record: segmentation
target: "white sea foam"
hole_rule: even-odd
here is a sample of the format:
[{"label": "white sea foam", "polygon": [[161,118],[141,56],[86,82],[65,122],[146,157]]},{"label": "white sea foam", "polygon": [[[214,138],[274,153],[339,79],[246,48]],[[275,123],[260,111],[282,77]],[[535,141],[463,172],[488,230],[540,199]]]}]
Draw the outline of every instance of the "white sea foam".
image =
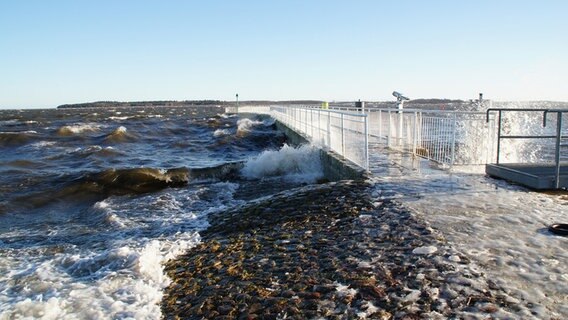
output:
[{"label": "white sea foam", "polygon": [[0,121],[0,125],[7,125],[18,124],[19,122],[20,121],[16,119],[12,119],[10,120],[4,120]]},{"label": "white sea foam", "polygon": [[113,131],[113,133],[125,133],[127,132],[127,128],[123,126],[119,126],[118,128]]},{"label": "white sea foam", "polygon": [[244,177],[250,179],[258,179],[266,177],[282,176],[293,181],[302,182],[313,182],[323,176],[323,171],[319,155],[319,150],[313,146],[305,145],[295,148],[285,144],[279,151],[265,151],[255,158],[249,159],[245,164],[241,172]]},{"label": "white sea foam", "polygon": [[100,130],[101,126],[102,125],[91,123],[78,123],[80,124],[67,125],[62,127],[57,130],[61,133],[66,134],[72,133],[70,134],[77,134],[85,132],[92,132]]},{"label": "white sea foam", "polygon": [[568,220],[568,212],[565,208],[568,202],[561,197],[526,191],[520,188],[511,187],[489,190],[476,185],[479,189],[457,194],[451,194],[440,197],[430,197],[407,204],[419,212],[448,238],[454,246],[468,254],[484,273],[500,287],[504,288],[512,298],[525,301],[530,304],[545,306],[545,310],[536,308],[524,311],[527,316],[542,318],[553,318],[568,314],[567,300],[568,284],[568,265],[556,261],[568,261],[568,239],[552,235],[545,229],[549,224],[560,222],[565,224]]},{"label": "white sea foam", "polygon": [[36,149],[48,148],[46,147],[51,147],[57,144],[55,141],[41,141],[34,143],[29,146]]},{"label": "white sea foam", "polygon": [[[57,319],[161,319],[160,303],[163,290],[170,282],[163,269],[165,262],[199,243],[200,237],[198,232],[207,226],[206,214],[236,204],[232,196],[238,185],[233,183],[217,183],[201,187],[172,189],[135,198],[114,196],[95,203],[86,214],[89,220],[74,226],[70,223],[59,226],[61,232],[54,230],[48,233],[53,237],[68,233],[67,229],[80,234],[85,231],[83,223],[88,223],[92,229],[101,226],[100,233],[89,235],[86,244],[74,245],[77,240],[65,241],[55,247],[26,245],[22,248],[9,248],[10,244],[0,243],[0,320],[30,318]],[[18,238],[45,237],[45,231],[26,229],[4,232],[3,237]]]},{"label": "white sea foam", "polygon": [[237,121],[237,125],[238,127],[237,131],[240,132],[245,132],[249,131],[255,126],[263,125],[264,123],[263,121],[253,120],[246,118],[242,118]]},{"label": "white sea foam", "polygon": [[[443,234],[451,246],[460,252],[459,256],[452,254],[446,259],[460,269],[462,255],[469,258],[468,269],[486,277],[475,277],[463,280],[476,287],[482,287],[482,281],[489,279],[504,290],[506,299],[519,304],[520,308],[513,317],[546,319],[563,318],[568,314],[567,300],[568,284],[568,265],[560,261],[568,261],[568,238],[551,235],[546,229],[551,223],[568,223],[568,199],[565,193],[549,194],[534,192],[499,181],[487,178],[482,175],[451,173],[431,169],[422,171],[396,169],[385,175],[383,170],[375,179],[378,191],[370,193],[380,202],[386,199],[397,199]],[[496,315],[497,318],[510,318],[512,315]],[[390,162],[395,158],[384,158]],[[427,249],[419,249],[425,253]]]},{"label": "white sea foam", "polygon": [[230,131],[227,129],[218,129],[213,132],[214,137],[220,137],[230,135]]},{"label": "white sea foam", "polygon": [[37,132],[32,130],[27,130],[29,131],[14,131],[0,132],[0,134],[10,135],[27,134],[37,134]]}]

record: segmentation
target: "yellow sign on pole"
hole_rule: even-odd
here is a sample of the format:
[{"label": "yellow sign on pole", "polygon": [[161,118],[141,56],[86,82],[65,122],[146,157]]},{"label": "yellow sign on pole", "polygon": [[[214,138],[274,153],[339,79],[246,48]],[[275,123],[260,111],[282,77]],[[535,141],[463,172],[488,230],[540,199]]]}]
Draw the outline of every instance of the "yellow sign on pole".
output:
[{"label": "yellow sign on pole", "polygon": [[322,109],[328,109],[329,107],[329,103],[327,102],[322,102]]}]

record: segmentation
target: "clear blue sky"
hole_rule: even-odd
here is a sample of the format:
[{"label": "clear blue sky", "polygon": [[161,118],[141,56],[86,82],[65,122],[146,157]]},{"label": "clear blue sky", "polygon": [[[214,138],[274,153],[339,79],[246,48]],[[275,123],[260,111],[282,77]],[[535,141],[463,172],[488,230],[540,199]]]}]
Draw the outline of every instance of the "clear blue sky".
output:
[{"label": "clear blue sky", "polygon": [[399,90],[412,98],[475,98],[478,92],[484,92],[486,97],[497,100],[568,100],[568,1],[481,0],[477,1],[378,1],[285,0],[257,1],[82,1],[20,1],[0,0],[0,108],[53,107],[59,104],[103,100],[133,101],[137,100],[234,99],[236,92],[244,99],[392,100],[392,90]]}]

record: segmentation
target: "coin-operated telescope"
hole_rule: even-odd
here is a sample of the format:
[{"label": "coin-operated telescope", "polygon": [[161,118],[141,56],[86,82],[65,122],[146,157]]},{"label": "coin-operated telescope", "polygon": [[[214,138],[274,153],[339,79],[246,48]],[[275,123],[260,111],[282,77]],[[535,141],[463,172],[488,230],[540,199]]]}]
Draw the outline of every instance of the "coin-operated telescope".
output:
[{"label": "coin-operated telescope", "polygon": [[396,91],[393,91],[392,95],[397,98],[398,103],[399,102],[411,100],[409,98],[400,93]]}]

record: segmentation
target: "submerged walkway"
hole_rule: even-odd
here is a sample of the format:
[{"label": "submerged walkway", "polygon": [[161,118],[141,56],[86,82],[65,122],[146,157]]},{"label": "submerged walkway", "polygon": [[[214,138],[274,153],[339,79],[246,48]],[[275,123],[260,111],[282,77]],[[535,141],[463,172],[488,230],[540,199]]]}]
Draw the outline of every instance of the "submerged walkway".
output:
[{"label": "submerged walkway", "polygon": [[494,282],[494,286],[506,292],[512,301],[522,306],[517,315],[524,318],[533,317],[540,319],[562,319],[568,317],[568,238],[554,235],[546,229],[552,223],[568,223],[568,192],[562,191],[546,193],[533,191],[484,176],[482,168],[455,168],[451,171],[437,169],[433,163],[398,152],[394,152],[376,144],[371,144],[370,161],[374,185],[374,198],[395,201],[410,209],[416,217],[423,219],[444,236],[452,247],[470,259],[474,268]]}]

